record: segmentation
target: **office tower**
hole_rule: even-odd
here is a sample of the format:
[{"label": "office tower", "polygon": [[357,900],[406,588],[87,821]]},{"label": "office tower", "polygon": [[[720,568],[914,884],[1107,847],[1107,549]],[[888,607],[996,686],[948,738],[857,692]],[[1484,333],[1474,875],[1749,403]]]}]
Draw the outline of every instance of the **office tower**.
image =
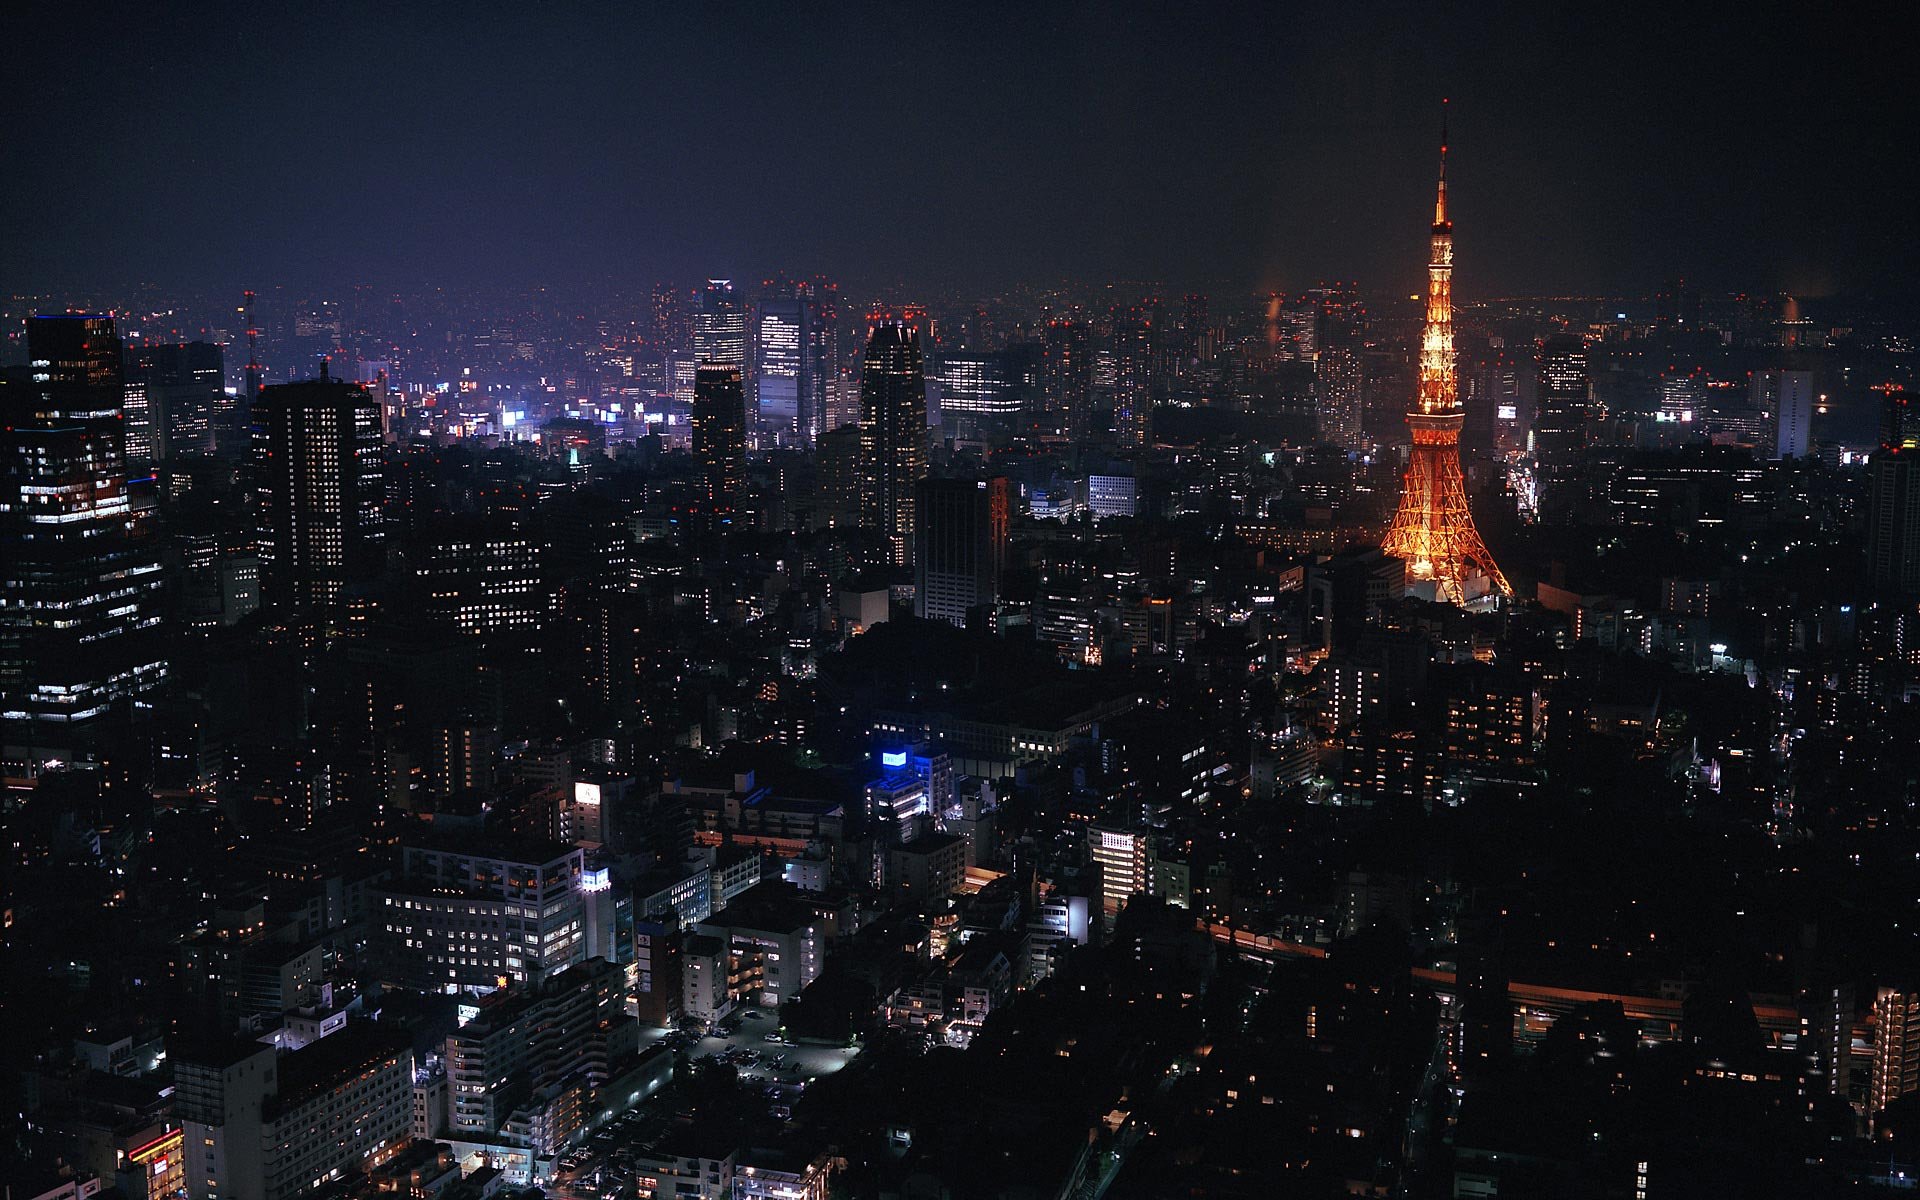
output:
[{"label": "office tower", "polygon": [[1048,322],[1045,335],[1042,370],[1042,389],[1046,411],[1057,415],[1070,440],[1076,444],[1085,439],[1090,429],[1092,402],[1092,350],[1086,325],[1070,318],[1056,318]]},{"label": "office tower", "polygon": [[915,500],[916,532],[914,551],[916,617],[966,626],[971,609],[995,602],[1007,544],[1010,488],[1004,477],[987,480],[925,479],[918,483]]},{"label": "office tower", "polygon": [[1159,350],[1157,301],[1150,300],[1124,310],[1115,309],[1112,315],[1113,390],[1114,430],[1120,444],[1130,446],[1143,445],[1150,441],[1153,392],[1158,372]]},{"label": "office tower", "polygon": [[936,371],[940,409],[943,419],[955,413],[978,417],[1012,417],[1023,409],[1023,399],[1011,375],[1006,353],[966,351],[941,355]]},{"label": "office tower", "polygon": [[1541,346],[1539,357],[1538,408],[1534,446],[1537,465],[1538,504],[1542,514],[1560,514],[1572,508],[1577,501],[1585,452],[1591,441],[1593,416],[1585,342],[1573,336],[1549,337]]},{"label": "office tower", "polygon": [[925,383],[918,325],[902,320],[877,320],[869,337],[862,369],[861,476],[865,524],[882,532],[889,544],[890,560],[897,565],[909,564],[915,528],[914,487],[928,472],[928,444]]},{"label": "office tower", "polygon": [[1130,517],[1139,514],[1138,480],[1131,474],[1093,472],[1087,477],[1087,509],[1096,520],[1112,517]]},{"label": "office tower", "polygon": [[380,406],[363,387],[325,378],[264,388],[252,409],[254,481],[266,606],[302,624],[327,624],[346,585],[377,575],[384,565],[382,434]]},{"label": "office tower", "polygon": [[651,294],[651,334],[656,357],[664,361],[669,356],[690,354],[692,349],[692,332],[693,324],[686,295],[680,291],[667,285],[656,285]]},{"label": "office tower", "polygon": [[805,281],[795,284],[782,281],[758,302],[754,318],[752,360],[754,428],[774,444],[811,446],[829,426],[829,393],[837,376],[836,287],[825,282]]},{"label": "office tower", "polygon": [[1814,409],[1813,378],[1810,371],[1774,369],[1755,372],[1751,378],[1749,393],[1752,406],[1769,415],[1773,430],[1771,456],[1775,459],[1805,458],[1810,448],[1810,424]]},{"label": "office tower", "polygon": [[711,279],[702,293],[699,308],[694,318],[693,347],[696,361],[703,365],[731,366],[745,374],[747,363],[747,308],[729,279]]},{"label": "office tower", "polygon": [[171,559],[176,572],[169,599],[171,610],[187,627],[203,631],[232,625],[260,608],[260,559],[252,551],[251,540],[214,530],[177,529],[174,533]]},{"label": "office tower", "polygon": [[702,364],[697,371],[692,417],[693,452],[702,472],[705,502],[710,511],[719,514],[731,513],[737,508],[745,474],[746,419],[744,395],[739,367]]},{"label": "office tower", "polygon": [[84,740],[82,728],[120,699],[145,694],[162,682],[166,667],[157,643],[161,568],[147,513],[130,491],[124,455],[122,350],[110,318],[99,316],[35,316],[27,322],[30,368],[0,392],[0,712],[8,761],[37,762],[74,749]]},{"label": "office tower", "polygon": [[415,585],[419,615],[428,623],[485,641],[522,640],[537,631],[546,613],[546,590],[542,585],[542,542],[501,517],[463,515],[434,522],[412,539],[407,557]]},{"label": "office tower", "polygon": [[859,524],[863,507],[861,485],[862,430],[857,422],[826,431],[818,440],[816,458],[815,522],[817,527],[851,527]]},{"label": "office tower", "polygon": [[1661,377],[1661,400],[1657,421],[1684,424],[1692,423],[1705,406],[1704,390],[1698,378],[1691,374],[1668,373]]},{"label": "office tower", "polygon": [[423,834],[403,847],[395,874],[369,893],[369,952],[382,979],[397,986],[429,991],[492,990],[517,982],[535,981],[585,959],[585,890],[589,882],[582,848],[536,838]]},{"label": "office tower", "polygon": [[1147,833],[1113,826],[1096,824],[1088,828],[1090,858],[1097,874],[1102,915],[1108,929],[1131,897],[1149,891],[1152,871],[1152,855]]},{"label": "office tower", "polygon": [[806,352],[811,313],[807,301],[797,295],[763,298],[756,307],[753,332],[754,424],[767,445],[809,444],[815,420],[807,411],[812,393],[812,364]]},{"label": "office tower", "polygon": [[1920,397],[1903,390],[1889,389],[1883,402],[1880,447],[1871,460],[1867,544],[1869,582],[1875,589],[1907,595],[1920,594]]},{"label": "office tower", "polygon": [[[182,454],[202,454],[213,450],[216,417],[224,402],[224,358],[219,346],[204,342],[181,344],[155,344],[136,347],[127,354],[128,432],[128,461],[135,463],[157,463]],[[131,407],[138,391],[144,410],[137,418]]]},{"label": "office tower", "polygon": [[1444,131],[1434,221],[1432,226],[1426,323],[1421,352],[1419,396],[1407,419],[1414,439],[1400,503],[1381,548],[1408,563],[1409,590],[1455,604],[1467,604],[1492,594],[1510,595],[1512,590],[1477,531],[1467,501],[1457,445],[1463,421],[1454,360],[1451,294],[1452,238],[1446,203],[1446,148]]}]

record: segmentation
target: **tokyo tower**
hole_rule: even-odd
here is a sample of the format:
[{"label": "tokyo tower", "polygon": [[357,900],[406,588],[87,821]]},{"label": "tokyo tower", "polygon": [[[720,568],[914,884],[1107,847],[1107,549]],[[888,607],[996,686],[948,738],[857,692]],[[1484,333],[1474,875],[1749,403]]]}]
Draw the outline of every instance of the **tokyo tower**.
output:
[{"label": "tokyo tower", "polygon": [[1456,375],[1451,300],[1452,238],[1447,209],[1445,103],[1437,196],[1432,230],[1427,307],[1416,404],[1407,417],[1413,440],[1398,510],[1382,542],[1382,550],[1407,564],[1409,591],[1458,605],[1468,605],[1496,593],[1509,597],[1513,592],[1475,527],[1467,501],[1457,448],[1463,420]]}]

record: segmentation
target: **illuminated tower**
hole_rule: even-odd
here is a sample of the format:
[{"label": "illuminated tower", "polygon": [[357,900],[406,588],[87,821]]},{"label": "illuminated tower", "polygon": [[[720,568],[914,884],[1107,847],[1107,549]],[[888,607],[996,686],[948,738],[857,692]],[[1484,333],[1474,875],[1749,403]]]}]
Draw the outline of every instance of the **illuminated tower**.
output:
[{"label": "illuminated tower", "polygon": [[1382,543],[1382,550],[1406,562],[1409,590],[1455,604],[1468,604],[1496,591],[1507,596],[1512,591],[1475,527],[1467,501],[1457,448],[1464,417],[1456,380],[1451,304],[1452,241],[1446,201],[1444,121],[1440,170],[1431,243],[1427,313],[1420,360],[1419,391],[1415,407],[1407,414],[1413,442],[1399,507]]},{"label": "illuminated tower", "polygon": [[99,719],[120,701],[152,691],[166,678],[165,650],[159,643],[161,566],[148,506],[141,502],[125,464],[123,346],[107,316],[41,315],[26,322],[31,366],[13,378],[0,378],[0,736],[6,759],[32,773],[49,758],[71,758],[87,745]]},{"label": "illuminated tower", "polygon": [[897,565],[910,565],[915,528],[915,485],[928,474],[928,443],[925,381],[918,322],[911,319],[876,319],[867,346],[861,374],[862,409],[860,471],[864,523],[881,531],[888,540],[890,561]]}]

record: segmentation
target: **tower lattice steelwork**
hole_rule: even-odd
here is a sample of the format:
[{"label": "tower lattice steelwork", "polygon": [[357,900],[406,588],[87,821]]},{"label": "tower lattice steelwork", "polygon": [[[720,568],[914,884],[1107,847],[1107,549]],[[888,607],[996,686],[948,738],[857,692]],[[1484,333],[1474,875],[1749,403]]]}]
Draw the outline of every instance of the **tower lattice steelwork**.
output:
[{"label": "tower lattice steelwork", "polygon": [[1511,596],[1511,588],[1477,530],[1469,508],[1459,461],[1458,442],[1464,418],[1456,379],[1451,299],[1452,251],[1451,223],[1447,215],[1446,142],[1444,122],[1435,215],[1432,227],[1427,309],[1421,354],[1418,398],[1407,418],[1413,442],[1399,507],[1382,543],[1385,552],[1406,561],[1410,590],[1431,587],[1435,599],[1463,605],[1496,593]]}]

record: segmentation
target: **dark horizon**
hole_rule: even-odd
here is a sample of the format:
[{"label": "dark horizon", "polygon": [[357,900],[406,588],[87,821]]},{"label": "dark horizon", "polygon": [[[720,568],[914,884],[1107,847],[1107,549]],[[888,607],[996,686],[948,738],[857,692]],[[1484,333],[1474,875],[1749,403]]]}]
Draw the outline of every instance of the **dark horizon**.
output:
[{"label": "dark horizon", "polygon": [[1913,126],[1913,92],[1871,65],[1872,21],[1723,26],[1707,15],[1631,12],[1541,14],[1527,9],[1373,9],[1363,18],[1235,6],[1204,14],[1097,8],[901,14],[882,7],[817,7],[778,23],[724,8],[669,16],[599,10],[517,16],[512,6],[476,5],[461,22],[361,5],[272,19],[242,7],[200,9],[187,21],[132,7],[32,5],[16,24],[24,54],[5,85],[13,167],[0,218],[30,234],[0,245],[0,273],[14,293],[153,284],[218,293],[246,287],[598,285],[602,282],[824,272],[861,291],[994,290],[1067,278],[1235,281],[1251,290],[1294,290],[1333,277],[1393,295],[1419,289],[1442,96],[1453,99],[1452,176],[1462,298],[1649,293],[1677,273],[1704,292],[1891,293],[1919,264],[1906,210],[1917,172],[1896,131]]}]

